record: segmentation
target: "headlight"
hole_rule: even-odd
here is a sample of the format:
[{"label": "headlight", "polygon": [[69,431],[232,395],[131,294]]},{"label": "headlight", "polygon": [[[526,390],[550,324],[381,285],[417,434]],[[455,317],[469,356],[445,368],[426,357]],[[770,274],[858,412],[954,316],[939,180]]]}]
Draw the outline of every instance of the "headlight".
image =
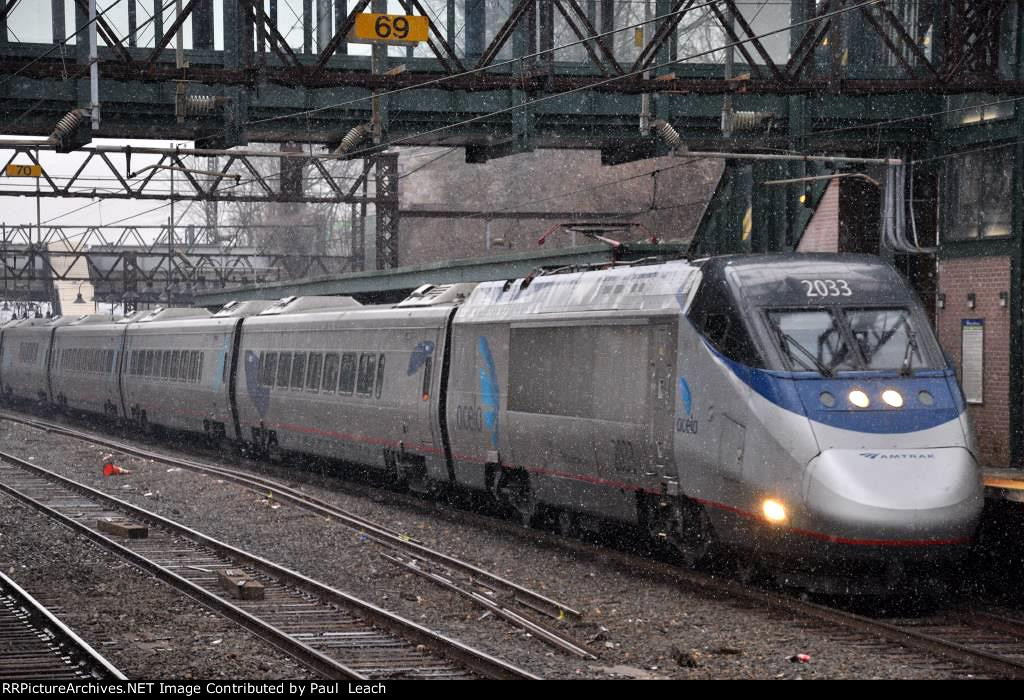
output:
[{"label": "headlight", "polygon": [[887,389],[882,392],[881,396],[883,401],[888,405],[895,408],[899,408],[903,406],[904,402],[902,395],[897,391],[893,389]]},{"label": "headlight", "polygon": [[857,389],[850,391],[848,398],[850,403],[859,408],[866,408],[870,405],[870,400],[868,396],[864,391]]},{"label": "headlight", "polygon": [[787,517],[786,509],[782,502],[775,499],[765,499],[762,504],[762,514],[767,521],[774,524],[778,524],[786,521]]}]

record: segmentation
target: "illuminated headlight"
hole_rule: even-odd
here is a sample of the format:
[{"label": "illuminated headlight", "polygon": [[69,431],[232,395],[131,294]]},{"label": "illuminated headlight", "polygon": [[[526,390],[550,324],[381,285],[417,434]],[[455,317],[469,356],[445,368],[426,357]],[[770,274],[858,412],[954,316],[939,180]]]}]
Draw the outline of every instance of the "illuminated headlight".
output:
[{"label": "illuminated headlight", "polygon": [[902,395],[897,391],[892,389],[888,389],[883,391],[881,396],[883,401],[888,405],[895,408],[899,408],[903,406],[904,402]]},{"label": "illuminated headlight", "polygon": [[867,394],[861,390],[857,389],[850,392],[848,396],[850,403],[859,408],[866,408],[870,405],[870,400]]},{"label": "illuminated headlight", "polygon": [[765,499],[762,504],[762,514],[767,521],[774,524],[785,522],[787,518],[787,512],[785,506],[779,501],[775,499]]}]

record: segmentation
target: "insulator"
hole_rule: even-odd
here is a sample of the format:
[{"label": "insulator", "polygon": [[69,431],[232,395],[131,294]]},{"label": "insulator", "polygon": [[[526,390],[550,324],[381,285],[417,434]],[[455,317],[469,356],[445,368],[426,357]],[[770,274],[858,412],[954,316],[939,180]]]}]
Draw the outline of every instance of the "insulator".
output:
[{"label": "insulator", "polygon": [[655,120],[654,125],[654,129],[663,141],[672,148],[678,148],[682,143],[682,139],[680,135],[672,125],[663,120]]},{"label": "insulator", "polygon": [[202,95],[187,95],[185,102],[185,111],[187,116],[199,116],[208,115],[214,113],[217,107],[218,98],[214,96]]},{"label": "insulator", "polygon": [[757,111],[737,111],[733,113],[732,126],[733,130],[755,130],[760,128],[764,122],[774,116],[771,112]]},{"label": "insulator", "polygon": [[65,138],[73,134],[82,122],[84,118],[82,111],[78,110],[72,110],[60,119],[57,123],[49,139],[58,139]]},{"label": "insulator", "polygon": [[347,153],[356,147],[370,135],[370,127],[364,123],[351,129],[342,139],[339,145],[333,153],[337,155]]}]

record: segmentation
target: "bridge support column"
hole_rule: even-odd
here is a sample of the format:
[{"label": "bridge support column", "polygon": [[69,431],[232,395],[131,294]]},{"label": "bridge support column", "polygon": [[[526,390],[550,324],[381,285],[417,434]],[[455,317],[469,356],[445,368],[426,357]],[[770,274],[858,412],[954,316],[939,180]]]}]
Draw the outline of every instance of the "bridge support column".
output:
[{"label": "bridge support column", "polygon": [[467,61],[473,62],[480,58],[486,46],[486,0],[465,0],[465,54]]},{"label": "bridge support column", "polygon": [[214,50],[214,13],[213,0],[198,0],[194,9],[192,17],[193,29],[193,46],[197,49]]},{"label": "bridge support column", "polygon": [[398,157],[397,153],[382,153],[374,156],[375,166],[376,249],[376,269],[391,269],[399,266],[399,238]]}]

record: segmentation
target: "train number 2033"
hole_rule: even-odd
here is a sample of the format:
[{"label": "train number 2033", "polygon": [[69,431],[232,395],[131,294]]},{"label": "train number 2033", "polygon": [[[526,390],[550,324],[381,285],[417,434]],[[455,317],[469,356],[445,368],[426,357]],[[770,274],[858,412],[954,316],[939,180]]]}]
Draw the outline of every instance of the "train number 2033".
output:
[{"label": "train number 2033", "polygon": [[806,297],[851,296],[853,293],[847,281],[842,279],[828,279],[810,280],[802,279],[799,283],[806,286]]}]

